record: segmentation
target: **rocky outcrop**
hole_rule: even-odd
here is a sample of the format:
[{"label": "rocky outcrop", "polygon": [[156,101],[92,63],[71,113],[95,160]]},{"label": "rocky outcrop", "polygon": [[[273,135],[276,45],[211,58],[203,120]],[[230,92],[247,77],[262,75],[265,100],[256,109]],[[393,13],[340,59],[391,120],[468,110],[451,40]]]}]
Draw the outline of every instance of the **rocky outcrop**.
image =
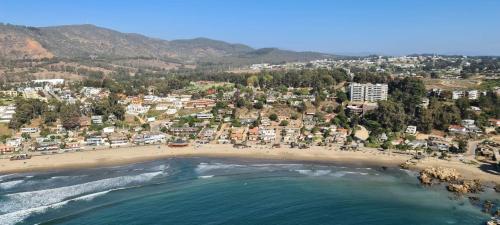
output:
[{"label": "rocky outcrop", "polygon": [[447,188],[450,192],[454,192],[459,194],[474,193],[481,192],[483,187],[479,180],[466,180],[462,179],[459,173],[455,169],[438,167],[436,168],[428,168],[421,171],[419,178],[420,182],[425,185],[431,185],[435,182],[437,183],[444,182],[448,183]]},{"label": "rocky outcrop", "polygon": [[449,191],[461,194],[472,193],[476,193],[482,191],[482,185],[479,180],[462,180],[455,183],[450,183],[447,187],[447,188]]},{"label": "rocky outcrop", "polygon": [[428,185],[432,184],[433,180],[437,180],[440,182],[449,182],[458,180],[460,178],[460,174],[454,169],[438,167],[439,168],[428,168],[421,171],[420,174],[419,178],[422,184],[424,184]]}]

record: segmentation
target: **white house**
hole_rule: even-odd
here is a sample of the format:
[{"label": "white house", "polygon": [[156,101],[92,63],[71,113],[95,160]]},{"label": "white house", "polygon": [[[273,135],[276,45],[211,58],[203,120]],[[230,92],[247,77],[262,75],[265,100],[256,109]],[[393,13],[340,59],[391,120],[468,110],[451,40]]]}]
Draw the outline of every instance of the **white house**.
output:
[{"label": "white house", "polygon": [[262,141],[267,142],[271,142],[275,140],[276,138],[276,134],[274,129],[268,129],[264,127],[260,127],[259,130],[259,136]]},{"label": "white house", "polygon": [[465,96],[465,95],[464,91],[453,91],[452,94],[452,99],[455,100],[459,99]]},{"label": "white house", "polygon": [[99,115],[93,115],[95,116],[91,116],[92,125],[93,124],[97,124],[99,125],[103,123],[103,116]]},{"label": "white house", "polygon": [[25,128],[22,128],[20,129],[21,133],[35,133],[39,131],[39,128],[33,127],[29,127]]},{"label": "white house", "polygon": [[115,127],[111,126],[112,127],[107,127],[103,128],[103,133],[113,133],[115,131]]},{"label": "white house", "polygon": [[475,100],[479,98],[479,91],[477,90],[469,90],[468,93],[468,99],[473,100]]},{"label": "white house", "polygon": [[141,104],[131,104],[127,106],[126,111],[128,114],[135,115],[143,114],[148,112],[150,108],[150,106],[144,106]]},{"label": "white house", "polygon": [[207,113],[198,113],[200,114],[196,114],[196,118],[199,119],[211,119],[213,118],[213,114]]},{"label": "white house", "polygon": [[417,130],[417,127],[415,126],[407,126],[406,133],[413,135],[415,135]]}]

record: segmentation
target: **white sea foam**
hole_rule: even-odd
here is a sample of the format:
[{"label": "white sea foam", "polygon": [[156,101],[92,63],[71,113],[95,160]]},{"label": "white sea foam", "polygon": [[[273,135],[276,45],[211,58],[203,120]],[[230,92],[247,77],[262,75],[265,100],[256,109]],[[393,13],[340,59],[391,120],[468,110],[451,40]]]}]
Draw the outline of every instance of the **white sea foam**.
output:
[{"label": "white sea foam", "polygon": [[7,178],[9,178],[14,175],[16,174],[3,174],[5,175],[0,175],[0,182]]},{"label": "white sea foam", "polygon": [[299,169],[294,171],[304,175],[311,176],[324,176],[328,175],[333,171],[329,170],[313,170],[303,169]]},{"label": "white sea foam", "polygon": [[152,170],[157,171],[163,171],[169,168],[169,165],[165,165],[161,164],[163,165],[156,166],[152,168]]},{"label": "white sea foam", "polygon": [[5,213],[10,213],[18,211],[23,211],[56,204],[61,202],[69,198],[93,192],[96,192],[113,189],[134,183],[146,182],[163,173],[164,172],[153,172],[151,173],[147,173],[136,175],[118,177],[99,180],[81,184],[50,189],[27,192],[16,193],[5,195],[6,199],[0,206],[0,212]]},{"label": "white sea foam", "polygon": [[198,176],[198,178],[205,179],[212,178],[215,176],[213,175],[205,175],[203,176]]},{"label": "white sea foam", "polygon": [[15,181],[11,181],[0,183],[0,189],[6,190],[9,189],[13,188],[17,186],[22,183],[24,183],[24,180],[13,180]]},{"label": "white sea foam", "polygon": [[223,169],[228,169],[245,167],[244,165],[232,164],[213,163],[200,163],[195,170],[198,173],[203,173],[214,170]]},{"label": "white sea foam", "polygon": [[404,172],[409,176],[414,177],[418,176],[418,172],[404,169],[399,169]]},{"label": "white sea foam", "polygon": [[5,225],[13,225],[18,223],[29,217],[30,215],[35,214],[45,213],[49,209],[56,209],[61,207],[65,205],[70,202],[79,201],[90,201],[98,197],[106,194],[112,191],[123,189],[124,188],[118,188],[95,193],[90,194],[67,200],[48,205],[40,206],[32,208],[25,209],[13,212],[0,215],[0,221]]},{"label": "white sea foam", "polygon": [[344,176],[349,174],[350,175],[361,175],[365,176],[370,174],[368,173],[361,172],[345,171],[339,171],[332,174],[335,177],[344,177]]}]

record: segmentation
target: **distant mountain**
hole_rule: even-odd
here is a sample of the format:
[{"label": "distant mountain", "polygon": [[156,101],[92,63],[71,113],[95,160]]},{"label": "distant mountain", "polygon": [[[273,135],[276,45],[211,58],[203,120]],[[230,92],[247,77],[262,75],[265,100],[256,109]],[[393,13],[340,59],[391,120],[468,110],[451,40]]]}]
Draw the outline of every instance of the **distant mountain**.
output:
[{"label": "distant mountain", "polygon": [[48,27],[31,27],[0,24],[0,58],[9,59],[33,59],[57,57],[62,58],[84,58],[97,57],[114,59],[121,58],[146,57],[177,61],[183,63],[201,63],[205,62],[220,63],[236,63],[241,64],[263,62],[301,61],[333,57],[332,55],[313,52],[298,52],[282,50],[274,48],[255,49],[242,44],[231,44],[226,42],[202,38],[170,41],[147,37],[143,35],[131,33],[124,33],[91,25],[72,25]]}]

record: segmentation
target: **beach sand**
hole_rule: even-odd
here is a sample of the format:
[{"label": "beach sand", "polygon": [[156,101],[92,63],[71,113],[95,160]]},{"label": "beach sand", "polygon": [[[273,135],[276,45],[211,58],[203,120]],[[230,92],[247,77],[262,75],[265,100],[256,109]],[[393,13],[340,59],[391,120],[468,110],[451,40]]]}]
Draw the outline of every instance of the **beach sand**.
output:
[{"label": "beach sand", "polygon": [[[171,148],[164,145],[152,145],[128,147],[108,148],[97,150],[88,150],[70,153],[35,156],[28,160],[11,161],[7,159],[0,159],[0,174],[22,172],[34,172],[43,171],[101,167],[149,161],[177,157],[211,157],[234,158],[262,159],[296,161],[321,162],[358,165],[395,167],[411,158],[410,155],[393,153],[389,154],[374,150],[364,149],[360,151],[341,151],[334,147],[320,147],[316,146],[308,149],[274,148],[258,145],[247,148],[237,149],[230,145],[206,144],[198,147],[194,146],[179,148]],[[486,182],[500,183],[500,176],[480,170],[477,166],[464,164],[460,162],[431,159],[425,159],[418,163],[414,169],[419,169],[438,166],[454,168],[468,179],[479,179]]]}]

